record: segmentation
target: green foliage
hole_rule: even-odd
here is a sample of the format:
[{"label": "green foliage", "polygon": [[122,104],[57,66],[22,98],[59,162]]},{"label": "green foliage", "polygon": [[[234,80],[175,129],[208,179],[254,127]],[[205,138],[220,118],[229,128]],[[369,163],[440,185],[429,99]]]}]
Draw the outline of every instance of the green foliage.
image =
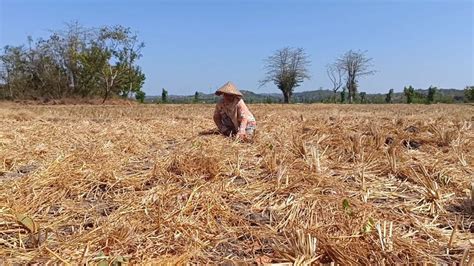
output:
[{"label": "green foliage", "polygon": [[425,95],[423,94],[421,90],[416,90],[411,86],[407,87],[404,87],[404,95],[406,99],[406,103],[416,103],[418,104],[427,103],[427,99]]},{"label": "green foliage", "polygon": [[348,199],[344,199],[342,203],[342,205],[344,212],[350,216],[353,216],[354,214],[354,213],[351,207]]},{"label": "green foliage", "polygon": [[408,87],[404,87],[404,94],[407,100],[408,105],[409,104],[413,103],[415,96],[415,90],[411,85]]},{"label": "green foliage", "polygon": [[347,211],[350,209],[350,205],[348,200],[346,199],[344,199],[342,205],[343,203],[343,208],[346,212]]},{"label": "green foliage", "polygon": [[474,86],[466,86],[465,90],[464,91],[465,101],[468,102],[474,102]]},{"label": "green foliage", "polygon": [[360,92],[359,97],[360,95],[360,102],[363,103],[367,103],[367,96],[366,92]]},{"label": "green foliage", "polygon": [[130,69],[128,66],[124,66],[123,74],[118,81],[118,87],[119,93],[123,98],[127,98],[132,93],[139,92],[143,85],[146,78],[144,74],[139,66],[132,66]]},{"label": "green foliage", "polygon": [[162,90],[162,94],[161,99],[162,103],[167,103],[168,101],[168,91],[163,88]]},{"label": "green foliage", "polygon": [[366,222],[361,231],[363,232],[361,233],[367,234],[371,232],[375,226],[375,222],[374,221],[370,216],[367,222]]},{"label": "green foliage", "polygon": [[98,44],[94,43],[89,48],[82,51],[77,54],[78,63],[81,67],[79,72],[78,70],[79,88],[79,94],[84,97],[99,94],[101,88],[97,85],[102,82],[102,78],[101,73],[108,65],[108,63],[111,58],[111,53],[107,51],[102,49]]},{"label": "green foliage", "polygon": [[[308,104],[313,103],[327,103],[334,102],[334,92],[331,90],[317,90],[313,91],[297,92],[293,94],[292,102],[297,103],[304,103]],[[283,103],[283,96],[276,94],[261,94],[250,91],[242,90],[244,97],[245,103]],[[464,90],[446,89],[439,89],[435,96],[435,102],[444,103],[458,103],[464,101]],[[366,103],[381,104],[386,103],[387,97],[387,93],[367,93],[365,97]],[[181,103],[183,104],[195,102],[195,92],[193,95],[183,96],[168,96],[167,103]],[[199,103],[215,103],[219,99],[213,93],[209,94],[199,93]],[[412,103],[426,103],[427,93],[428,89],[424,90],[415,90],[415,96]],[[392,98],[392,103],[401,103],[407,102],[403,92],[395,92],[394,90]],[[157,102],[161,103],[161,95],[157,96],[147,96],[145,101],[153,102]],[[341,91],[339,91],[337,95],[337,101],[340,102],[341,96],[340,97]],[[0,87],[0,94],[2,90]]]},{"label": "green foliage", "polygon": [[388,93],[386,95],[385,102],[388,103],[392,103],[393,99],[394,90],[392,89],[390,89]]},{"label": "green foliage", "polygon": [[439,90],[435,87],[431,86],[428,88],[427,103],[429,104],[433,103],[435,100],[435,95],[437,94],[437,90]]},{"label": "green foliage", "polygon": [[454,103],[455,101],[456,100],[452,97],[444,95],[439,95],[437,99],[437,102],[442,103]]},{"label": "green foliage", "polygon": [[274,102],[271,97],[267,97],[265,101],[265,103],[270,104]]},{"label": "green foliage", "polygon": [[347,91],[346,87],[343,87],[343,89],[340,94],[341,95],[340,99],[341,97],[341,101],[339,102],[344,103],[346,102],[346,97]]},{"label": "green foliage", "polygon": [[96,257],[93,260],[97,266],[109,266],[107,265],[116,266],[129,265],[129,258],[124,257],[119,255],[120,256],[115,256],[107,255],[102,251],[100,251]]},{"label": "green foliage", "polygon": [[194,96],[193,102],[195,103],[199,102],[199,94],[197,90],[194,95]]},{"label": "green foliage", "polygon": [[135,92],[135,98],[141,103],[143,103],[145,99],[146,93],[142,91],[139,91]]},{"label": "green foliage", "polygon": [[0,97],[11,99],[30,99],[76,97],[90,97],[103,96],[104,100],[113,95],[119,95],[127,97],[141,89],[145,80],[145,76],[136,62],[141,56],[141,50],[144,46],[130,28],[119,26],[95,28],[86,28],[76,23],[69,23],[66,28],[54,32],[46,39],[38,39],[35,43],[31,37],[28,38],[28,46],[5,46],[0,57],[0,84],[3,83],[7,89]]}]

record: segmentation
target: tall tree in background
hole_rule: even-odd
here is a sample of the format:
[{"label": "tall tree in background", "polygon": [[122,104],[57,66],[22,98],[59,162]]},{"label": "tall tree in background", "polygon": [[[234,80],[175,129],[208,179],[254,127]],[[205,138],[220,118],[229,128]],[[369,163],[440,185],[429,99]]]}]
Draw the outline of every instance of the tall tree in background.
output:
[{"label": "tall tree in background", "polygon": [[146,94],[146,93],[142,91],[138,91],[135,93],[135,97],[140,103],[144,103],[145,98]]},{"label": "tall tree in background", "polygon": [[343,71],[342,70],[339,66],[338,64],[330,64],[326,66],[326,71],[329,78],[332,84],[332,90],[334,93],[334,103],[336,103],[337,97],[337,91],[342,87],[343,83],[342,79],[343,75]]},{"label": "tall tree in background", "polygon": [[286,47],[277,51],[265,60],[265,67],[266,71],[265,78],[260,81],[260,87],[270,82],[275,84],[282,91],[284,98],[284,103],[289,103],[291,97],[295,88],[299,86],[304,80],[310,78],[308,67],[309,67],[310,62],[307,55],[302,48],[293,49],[293,48]]},{"label": "tall tree in background", "polygon": [[416,96],[415,90],[411,85],[408,87],[404,87],[404,94],[407,100],[408,105],[409,104],[413,103],[413,101]]},{"label": "tall tree in background", "polygon": [[367,103],[367,96],[366,92],[360,92],[360,99],[361,103]]},{"label": "tall tree in background", "polygon": [[343,70],[346,80],[346,86],[348,90],[349,96],[349,103],[353,102],[357,92],[358,83],[358,79],[363,76],[370,75],[374,74],[376,72],[370,68],[372,68],[372,58],[366,57],[366,52],[349,50],[344,55],[337,59],[336,63],[338,67]]},{"label": "tall tree in background", "polygon": [[393,102],[393,98],[394,90],[392,89],[390,89],[388,93],[386,95],[385,102],[387,103],[391,103]]},{"label": "tall tree in background", "polygon": [[[136,34],[132,33],[130,29],[122,26],[115,26],[111,27],[104,27],[100,29],[99,40],[104,50],[110,54],[116,60],[102,69],[103,79],[105,83],[104,102],[112,90],[116,89],[115,93],[127,98],[131,92],[135,92],[139,87],[134,85],[140,85],[144,80],[144,76],[141,72],[139,67],[134,67],[133,65],[141,56],[140,50],[144,47],[143,43],[138,42]],[[114,86],[118,78],[120,82],[118,85]]]},{"label": "tall tree in background", "polygon": [[66,23],[66,29],[64,30],[55,31],[51,39],[51,44],[56,45],[56,49],[61,56],[60,62],[66,71],[68,85],[73,95],[76,91],[78,86],[78,77],[80,72],[79,55],[86,50],[90,39],[95,37],[93,29],[88,29],[82,26],[77,21],[69,23]]},{"label": "tall tree in background", "polygon": [[194,103],[198,103],[199,101],[199,94],[197,90],[194,95],[193,103],[194,101]]},{"label": "tall tree in background", "polygon": [[144,80],[143,75],[139,66],[135,66],[136,61],[142,57],[141,51],[144,47],[144,43],[139,41],[137,35],[130,30],[132,29],[121,26],[115,26],[111,27],[105,27],[101,29],[100,39],[106,42],[110,41],[111,52],[118,61],[119,66],[123,72],[121,76],[123,80],[119,89],[120,96],[127,97],[132,93],[136,92],[143,82]]},{"label": "tall tree in background", "polygon": [[344,85],[343,89],[340,94],[341,96],[341,103],[345,103],[346,102],[346,98],[347,90],[345,86]]},{"label": "tall tree in background", "polygon": [[13,99],[17,95],[23,94],[23,90],[29,85],[29,76],[27,73],[27,65],[26,52],[23,46],[19,46],[15,47],[6,45],[4,48],[3,54],[0,57],[2,65],[0,76],[1,79],[5,85],[4,87],[8,90],[2,94],[4,98]]},{"label": "tall tree in background", "polygon": [[92,42],[89,48],[81,52],[78,56],[78,61],[81,67],[81,71],[79,71],[78,76],[79,81],[80,79],[79,94],[83,97],[94,95],[99,95],[103,85],[103,79],[102,74],[103,70],[109,66],[109,61],[111,57],[110,53],[95,42]]},{"label": "tall tree in background", "polygon": [[163,103],[167,103],[168,101],[168,91],[163,88],[162,90],[162,94],[161,99]]},{"label": "tall tree in background", "polygon": [[466,88],[464,90],[465,102],[474,102],[474,86],[466,86]]},{"label": "tall tree in background", "polygon": [[427,102],[428,103],[430,104],[434,102],[435,96],[437,92],[437,88],[432,86],[431,85],[428,89]]}]

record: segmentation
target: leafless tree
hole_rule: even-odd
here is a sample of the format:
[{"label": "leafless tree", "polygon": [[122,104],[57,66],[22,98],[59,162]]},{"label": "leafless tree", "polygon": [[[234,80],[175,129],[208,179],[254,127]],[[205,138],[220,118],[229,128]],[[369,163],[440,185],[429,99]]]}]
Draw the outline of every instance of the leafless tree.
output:
[{"label": "leafless tree", "polygon": [[346,78],[346,86],[348,90],[349,94],[349,103],[352,103],[354,99],[357,92],[358,79],[363,76],[367,75],[371,75],[375,73],[375,71],[371,69],[373,65],[372,64],[372,58],[366,57],[366,51],[356,51],[350,50],[344,54],[344,55],[337,59],[336,64],[339,68],[343,71]]},{"label": "leafless tree", "polygon": [[265,78],[260,81],[261,86],[270,82],[274,83],[282,91],[284,98],[284,103],[288,103],[292,95],[294,88],[296,87],[306,79],[310,79],[308,68],[310,62],[307,55],[302,48],[292,49],[294,48],[285,47],[285,48],[278,50],[271,56],[265,60],[265,67],[266,71]]},{"label": "leafless tree", "polygon": [[334,93],[334,102],[336,102],[337,95],[337,91],[342,87],[343,83],[342,79],[343,75],[343,72],[341,68],[336,64],[329,64],[328,63],[326,72],[332,84],[332,90]]}]

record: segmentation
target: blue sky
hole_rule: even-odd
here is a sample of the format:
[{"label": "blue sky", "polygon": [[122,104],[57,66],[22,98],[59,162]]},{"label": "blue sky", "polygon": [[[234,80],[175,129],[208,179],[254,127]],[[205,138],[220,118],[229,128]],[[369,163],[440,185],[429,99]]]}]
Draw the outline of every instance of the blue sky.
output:
[{"label": "blue sky", "polygon": [[473,0],[429,1],[422,0],[378,1],[359,0],[349,1],[301,1],[275,1],[265,0],[217,1],[203,0],[171,1],[55,0],[0,0],[0,46],[25,44],[28,34],[35,38],[48,36],[48,30],[62,28],[66,22],[76,20],[86,26],[95,26],[119,24],[133,28],[146,45],[140,63],[147,77],[144,89],[148,95],[158,95],[164,87],[172,94],[193,94],[196,90],[208,93],[229,80],[233,81],[239,88],[262,92],[280,92],[271,84],[258,89],[258,82],[264,75],[263,60],[276,50],[286,46],[304,48],[312,61],[310,69],[311,79],[303,83],[296,91],[312,90],[330,87],[330,82],[326,75],[325,66],[350,49],[367,50],[368,56],[372,57],[376,74],[360,79],[360,90],[368,92],[385,92],[392,88],[400,92],[406,84],[419,88],[426,88],[431,85],[446,88],[462,88],[467,85],[474,85],[474,54],[473,50],[474,4]]}]

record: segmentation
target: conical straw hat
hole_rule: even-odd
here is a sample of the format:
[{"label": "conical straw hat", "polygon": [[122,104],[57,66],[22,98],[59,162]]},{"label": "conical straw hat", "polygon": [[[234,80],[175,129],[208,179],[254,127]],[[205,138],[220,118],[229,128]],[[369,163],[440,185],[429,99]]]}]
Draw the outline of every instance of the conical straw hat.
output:
[{"label": "conical straw hat", "polygon": [[217,95],[228,94],[242,97],[243,95],[236,87],[233,83],[229,82],[228,82],[221,87],[214,93]]}]

